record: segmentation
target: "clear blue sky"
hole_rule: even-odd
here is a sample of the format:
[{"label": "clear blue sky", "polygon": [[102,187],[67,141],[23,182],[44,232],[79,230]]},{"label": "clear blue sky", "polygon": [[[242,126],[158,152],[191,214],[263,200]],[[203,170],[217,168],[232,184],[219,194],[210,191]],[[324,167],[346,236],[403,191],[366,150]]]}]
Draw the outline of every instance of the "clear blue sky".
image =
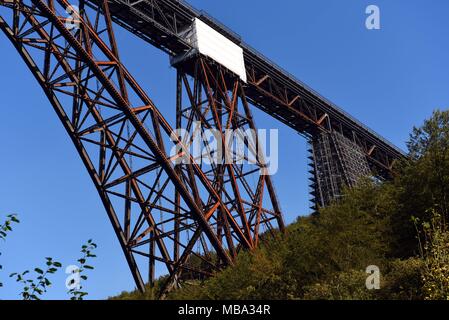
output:
[{"label": "clear blue sky", "polygon": [[[274,2],[269,0],[229,0],[225,1],[191,0],[191,4],[210,13],[237,32],[250,44],[370,127],[400,147],[405,148],[404,144],[413,125],[419,125],[435,108],[448,109],[449,103],[449,2],[445,0],[375,0],[371,1],[359,0],[333,1],[329,0],[286,0]],[[85,286],[90,298],[100,299],[134,287],[127,265],[96,191],[72,144],[41,90],[5,36],[0,33],[0,217],[13,212],[18,213],[22,221],[5,243],[0,243],[1,261],[4,267],[0,275],[6,286],[0,289],[0,298],[18,299],[18,287],[6,277],[9,273],[43,265],[45,256],[53,256],[65,265],[76,263],[80,244],[92,237],[98,244],[96,267]],[[280,128],[280,168],[274,180],[288,223],[308,211],[308,204],[305,141],[297,134],[261,113],[255,111],[257,124],[261,128]],[[118,40],[124,62],[171,122],[175,109],[175,72],[169,65],[168,57],[117,27]],[[365,27],[365,9],[370,3],[380,6],[382,30],[369,32]],[[61,271],[54,279],[54,285],[47,294],[46,298],[65,299],[65,274]]]}]

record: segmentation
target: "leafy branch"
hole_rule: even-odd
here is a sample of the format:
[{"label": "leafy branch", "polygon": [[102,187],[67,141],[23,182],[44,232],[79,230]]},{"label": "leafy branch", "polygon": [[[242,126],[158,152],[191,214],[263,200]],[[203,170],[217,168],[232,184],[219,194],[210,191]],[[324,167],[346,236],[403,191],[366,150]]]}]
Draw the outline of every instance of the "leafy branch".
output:
[{"label": "leafy branch", "polygon": [[[56,273],[63,265],[59,262],[55,261],[50,257],[46,257],[46,268],[34,268],[35,277],[30,277],[31,273],[28,269],[20,273],[17,272],[10,274],[10,278],[15,278],[15,281],[23,285],[20,295],[24,300],[40,300],[42,296],[52,284],[49,278],[51,275]],[[91,270],[95,268],[87,263],[89,259],[97,257],[93,252],[98,246],[90,239],[81,248],[82,257],[76,261],[80,264],[71,272],[77,275],[68,282],[70,289],[67,293],[71,296],[70,300],[82,300],[88,293],[81,290],[83,288],[80,284],[82,280],[87,280],[86,270]],[[16,214],[11,214],[6,217],[6,221],[2,224],[0,224],[0,240],[6,240],[7,235],[13,230],[12,225],[20,223],[20,222]],[[0,281],[0,287],[3,287],[3,283]],[[2,265],[0,265],[0,270],[2,269]]]},{"label": "leafy branch", "polygon": [[3,223],[5,224],[0,225],[0,238],[1,240],[5,240],[8,233],[8,232],[12,231],[12,227],[11,227],[13,223],[20,223],[19,219],[18,219],[16,214],[12,214],[7,216],[7,220]]},{"label": "leafy branch", "polygon": [[95,258],[96,256],[92,251],[97,248],[97,244],[95,244],[90,238],[87,243],[82,246],[81,253],[83,254],[81,258],[77,260],[80,264],[79,268],[75,269],[72,273],[76,273],[79,278],[72,279],[68,284],[70,288],[68,293],[71,297],[70,300],[82,300],[89,293],[82,291],[81,280],[87,280],[88,276],[85,274],[86,270],[92,270],[95,268],[87,263],[90,258]]},{"label": "leafy branch", "polygon": [[[1,225],[0,226],[0,239],[5,241],[8,233],[12,231],[12,224],[15,223],[17,224],[20,223],[19,219],[18,219],[16,214],[12,214],[7,216],[7,220]],[[1,281],[0,283],[0,287],[3,287],[3,283]],[[0,270],[4,269],[3,268],[3,267],[0,263]],[[1,251],[0,254],[1,256]]]},{"label": "leafy branch", "polygon": [[20,294],[24,300],[40,300],[40,296],[47,292],[47,288],[51,286],[51,282],[48,278],[49,275],[57,272],[58,268],[62,267],[61,263],[58,262],[47,256],[46,261],[46,266],[45,271],[39,268],[35,268],[34,271],[37,275],[36,279],[27,279],[26,275],[30,274],[29,269],[21,273],[12,273],[10,277],[16,277],[16,282],[20,283],[24,286]]}]

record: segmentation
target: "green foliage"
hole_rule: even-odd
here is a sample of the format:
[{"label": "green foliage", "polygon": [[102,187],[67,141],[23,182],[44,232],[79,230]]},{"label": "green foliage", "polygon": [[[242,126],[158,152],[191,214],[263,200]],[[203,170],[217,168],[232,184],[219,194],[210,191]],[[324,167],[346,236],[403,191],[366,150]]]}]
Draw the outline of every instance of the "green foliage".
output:
[{"label": "green foliage", "polygon": [[434,210],[430,223],[425,222],[422,225],[425,240],[422,246],[422,252],[425,265],[425,268],[422,276],[424,284],[423,288],[424,294],[424,298],[427,300],[449,300],[449,232],[448,227],[443,216],[435,211]]},{"label": "green foliage", "polygon": [[252,252],[244,252],[239,255],[236,265],[228,268],[203,282],[192,282],[171,293],[168,298],[173,299],[301,299],[320,298],[339,299],[352,297],[368,299],[373,296],[367,291],[365,285],[366,276],[365,269],[369,264],[383,265],[389,251],[388,240],[392,236],[387,213],[389,202],[388,196],[379,185],[367,180],[355,189],[346,191],[345,196],[341,201],[321,211],[320,215],[301,219],[289,227],[286,236],[279,235],[263,244],[259,249]]},{"label": "green foliage", "polygon": [[[35,277],[30,279],[31,273],[29,270],[22,272],[15,272],[10,274],[10,277],[15,279],[15,281],[23,286],[20,296],[25,300],[40,300],[42,296],[52,284],[49,278],[49,276],[57,272],[62,266],[61,262],[54,261],[52,257],[47,257],[46,260],[45,268],[39,268],[37,267],[33,270]],[[80,279],[84,281],[89,277],[85,274],[86,270],[91,270],[95,268],[91,265],[87,264],[88,260],[97,256],[92,251],[98,247],[91,239],[81,248],[82,257],[78,261],[80,265],[78,271],[80,275]],[[12,231],[13,224],[18,224],[20,222],[16,214],[11,214],[6,217],[6,221],[0,225],[0,240],[6,240],[8,233]],[[71,300],[81,300],[89,293],[82,291],[81,292],[82,286],[69,290],[68,293],[71,297]],[[2,287],[4,283],[0,282],[0,287]],[[0,270],[2,269],[2,265],[0,265]]]},{"label": "green foliage", "polygon": [[[1,240],[5,241],[8,233],[12,231],[12,226],[15,222],[16,224],[20,223],[19,219],[18,219],[16,214],[10,214],[12,215],[7,215],[6,220],[3,224],[0,225],[0,240]],[[0,280],[0,287],[3,287],[3,284]],[[3,268],[3,267],[0,263],[0,270],[4,269]],[[0,255],[1,257],[1,253],[0,251]]]},{"label": "green foliage", "polygon": [[[89,278],[86,274],[86,270],[92,270],[95,268],[87,263],[89,259],[97,257],[93,252],[98,246],[90,239],[83,245],[81,250],[82,256],[78,261],[80,265],[78,270],[77,268],[77,272],[81,280],[85,281]],[[68,291],[71,300],[84,300],[82,299],[89,294],[81,289],[83,288],[80,283],[79,286],[75,286]],[[74,281],[72,278],[72,286]]]},{"label": "green foliage", "polygon": [[34,268],[34,272],[36,276],[33,280],[27,277],[31,274],[30,273],[29,269],[21,273],[12,273],[9,277],[14,277],[17,282],[23,285],[23,288],[20,294],[23,300],[40,300],[40,298],[47,290],[52,284],[48,277],[52,274],[56,273],[57,270],[62,267],[61,263],[55,261],[50,257],[46,257],[46,266],[44,270],[40,268]]},{"label": "green foliage", "polygon": [[366,273],[360,270],[350,270],[333,274],[327,279],[306,287],[304,289],[304,294],[302,298],[306,300],[351,300],[355,299],[360,300],[370,300],[376,298],[375,292],[366,289],[365,282],[367,275]]},{"label": "green foliage", "polygon": [[1,240],[5,240],[7,236],[7,234],[13,230],[12,228],[12,224],[15,223],[20,223],[19,219],[18,219],[16,214],[10,214],[12,215],[7,215],[6,220],[1,226],[0,224],[0,238]]},{"label": "green foliage", "polygon": [[435,111],[430,119],[426,120],[420,128],[414,128],[408,144],[410,159],[398,165],[399,174],[394,182],[394,193],[397,200],[397,209],[392,219],[394,230],[397,235],[397,254],[407,257],[418,253],[416,244],[414,223],[410,220],[411,216],[418,218],[423,222],[429,222],[431,218],[430,209],[436,209],[446,218],[449,214],[449,111]]},{"label": "green foliage", "polygon": [[166,277],[162,277],[156,281],[155,282],[153,286],[149,285],[150,284],[146,285],[145,289],[145,293],[141,293],[140,291],[136,290],[129,292],[124,291],[120,294],[117,296],[113,297],[109,297],[109,300],[154,300],[158,299],[162,286],[166,279]]},{"label": "green foliage", "polygon": [[387,267],[385,274],[382,278],[381,289],[378,296],[379,299],[402,300],[422,300],[423,298],[422,290],[423,284],[422,274],[424,269],[424,261],[417,257],[413,257],[404,260],[396,259],[389,261]]},{"label": "green foliage", "polygon": [[[223,300],[234,299],[274,299],[281,298],[282,292],[286,292],[286,287],[288,284],[283,282],[281,260],[276,261],[275,256],[282,257],[274,253],[272,255],[266,248],[262,248],[252,253],[246,252],[241,254],[238,262],[235,267],[225,269],[214,277],[208,280],[199,288],[198,282],[194,282],[174,292],[169,298],[172,299],[189,299],[193,296],[197,299],[219,299]],[[274,286],[278,290],[273,290]]]}]

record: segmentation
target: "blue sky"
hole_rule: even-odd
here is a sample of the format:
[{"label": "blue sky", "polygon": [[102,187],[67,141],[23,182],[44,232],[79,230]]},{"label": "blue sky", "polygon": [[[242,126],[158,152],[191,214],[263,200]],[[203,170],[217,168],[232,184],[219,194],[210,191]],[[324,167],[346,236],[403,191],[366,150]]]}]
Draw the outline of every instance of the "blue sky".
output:
[{"label": "blue sky", "polygon": [[[274,2],[267,0],[228,0],[224,2],[201,0],[190,0],[192,5],[209,13],[241,35],[245,41],[292,73],[361,121],[403,149],[412,127],[421,123],[436,108],[445,109],[449,108],[449,2],[445,0],[384,0],[310,1],[286,0]],[[72,144],[41,90],[5,36],[0,33],[0,134],[1,140],[0,163],[0,219],[9,213],[18,213],[22,221],[4,244],[0,242],[1,261],[4,266],[0,276],[6,286],[0,289],[0,299],[18,299],[19,287],[6,277],[9,273],[33,268],[44,264],[44,257],[50,256],[62,262],[64,266],[76,263],[82,243],[91,237],[98,243],[97,258],[93,263],[96,267],[85,286],[91,299],[100,299],[134,287],[127,265],[96,191]],[[302,137],[259,111],[254,111],[258,128],[280,128],[279,172],[273,177],[287,222],[293,221],[297,216],[308,212],[306,145]],[[169,121],[173,121],[175,96],[175,72],[169,65],[168,57],[117,27],[118,41],[124,63],[157,104]],[[381,30],[368,31],[365,27],[365,8],[371,4],[379,5],[381,12]],[[66,299],[65,276],[63,270],[53,278],[54,284],[45,297],[52,299]]]}]

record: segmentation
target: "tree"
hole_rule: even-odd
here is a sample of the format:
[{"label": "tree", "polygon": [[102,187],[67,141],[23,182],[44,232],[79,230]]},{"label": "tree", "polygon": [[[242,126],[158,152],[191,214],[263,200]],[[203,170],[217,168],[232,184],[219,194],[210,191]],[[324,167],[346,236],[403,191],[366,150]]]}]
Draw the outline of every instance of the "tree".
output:
[{"label": "tree", "polygon": [[433,216],[429,213],[433,209],[437,209],[444,219],[448,219],[449,211],[449,111],[435,111],[430,119],[424,121],[422,126],[414,128],[407,145],[409,150],[409,159],[400,163],[398,167],[398,174],[394,182],[394,191],[398,204],[396,212],[392,213],[392,222],[397,238],[397,254],[406,257],[417,254],[414,224],[411,220],[412,216],[420,219],[424,222],[429,222]]}]

